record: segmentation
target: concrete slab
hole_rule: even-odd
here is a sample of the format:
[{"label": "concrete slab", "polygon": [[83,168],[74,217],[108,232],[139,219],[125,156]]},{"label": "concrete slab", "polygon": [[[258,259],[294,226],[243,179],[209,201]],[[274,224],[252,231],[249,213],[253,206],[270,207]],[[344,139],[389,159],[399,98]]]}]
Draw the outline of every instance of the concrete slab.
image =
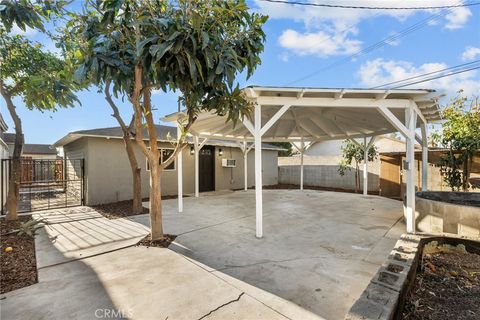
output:
[{"label": "concrete slab", "polygon": [[[64,262],[108,252],[136,244],[141,239],[150,232],[148,227],[123,218],[112,220],[107,219],[91,208],[87,207],[76,207],[72,208],[43,211],[34,214],[35,219],[44,219],[48,224],[38,232],[36,239],[37,257],[37,264],[38,268],[42,268]],[[51,249],[52,243],[56,250]]]},{"label": "concrete slab", "polygon": [[[166,232],[178,235],[172,249],[206,266],[209,271],[218,271],[252,286],[272,293],[326,319],[341,319],[360,295],[395,244],[394,238],[403,227],[401,220],[403,210],[401,202],[380,197],[310,190],[264,190],[264,239],[255,239],[255,203],[253,190],[235,192],[230,194],[195,198],[189,197],[184,199],[184,213],[177,213],[177,200],[164,201],[164,224]],[[143,223],[148,223],[148,216],[137,216],[130,219]]]},{"label": "concrete slab", "polygon": [[8,293],[1,302],[1,319],[93,319],[97,318],[160,319],[201,319],[204,315],[206,319],[224,319],[233,315],[235,319],[288,319],[273,308],[264,304],[176,253],[168,249],[139,247],[132,247],[51,267],[40,269],[41,280],[38,284]]},{"label": "concrete slab", "polygon": [[253,190],[229,193],[185,198],[184,213],[177,213],[177,200],[164,200],[164,220],[165,232],[179,235],[170,249],[130,247],[148,232],[148,215],[112,220],[106,219],[88,207],[76,208],[69,212],[61,211],[42,212],[38,215],[52,222],[37,238],[37,255],[40,267],[38,284],[9,293],[1,303],[1,319],[93,319],[98,312],[120,312],[123,318],[140,319],[229,319],[341,319],[368,284],[370,279],[391,250],[390,243],[402,226],[399,220],[404,213],[400,202],[379,197],[308,190],[265,190],[264,195],[264,239],[255,238],[255,206]]}]

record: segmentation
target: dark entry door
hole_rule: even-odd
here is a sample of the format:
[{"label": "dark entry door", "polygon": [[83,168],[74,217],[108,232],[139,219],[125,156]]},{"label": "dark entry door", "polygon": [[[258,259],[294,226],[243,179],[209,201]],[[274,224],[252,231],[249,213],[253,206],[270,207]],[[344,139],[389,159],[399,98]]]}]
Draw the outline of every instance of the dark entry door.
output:
[{"label": "dark entry door", "polygon": [[211,191],[215,191],[215,181],[214,177],[215,172],[214,167],[214,155],[215,149],[211,146],[205,146],[200,150],[199,159],[199,192]]}]

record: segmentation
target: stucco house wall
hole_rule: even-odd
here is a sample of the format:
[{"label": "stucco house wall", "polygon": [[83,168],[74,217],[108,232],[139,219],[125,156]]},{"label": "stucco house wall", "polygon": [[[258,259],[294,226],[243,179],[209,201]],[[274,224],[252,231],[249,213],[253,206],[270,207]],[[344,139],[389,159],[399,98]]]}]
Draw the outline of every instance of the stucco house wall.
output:
[{"label": "stucco house wall", "polygon": [[[85,188],[86,204],[91,205],[132,199],[132,178],[130,166],[122,139],[115,138],[83,137],[64,146],[64,152],[67,160],[85,158]],[[215,151],[215,190],[240,189],[244,187],[243,154],[239,148],[216,146]],[[277,159],[278,151],[272,150],[263,150],[263,180],[265,185],[278,184],[278,170]],[[188,147],[182,152],[183,162],[183,194],[194,194],[194,155],[190,154]],[[163,170],[161,185],[162,195],[177,195],[177,163],[175,163],[175,170]],[[146,159],[139,147],[135,147],[135,153],[141,169],[142,185],[142,197],[149,197],[149,173],[147,169]],[[248,153],[248,187],[254,186],[254,154],[253,150]],[[237,164],[236,168],[224,168],[221,164],[221,158],[237,159]],[[158,142],[159,148],[172,148],[171,144]],[[223,156],[219,156],[219,147],[223,152]]]},{"label": "stucco house wall", "polygon": [[0,139],[0,159],[6,159],[10,157],[10,156],[9,152],[8,147],[4,141],[2,139],[1,141],[1,136]]}]

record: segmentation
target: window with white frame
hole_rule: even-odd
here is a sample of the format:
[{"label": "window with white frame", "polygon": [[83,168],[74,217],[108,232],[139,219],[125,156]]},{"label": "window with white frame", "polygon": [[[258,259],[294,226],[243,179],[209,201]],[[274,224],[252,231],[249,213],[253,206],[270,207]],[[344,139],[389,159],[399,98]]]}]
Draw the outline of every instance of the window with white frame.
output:
[{"label": "window with white frame", "polygon": [[[174,150],[175,149],[162,148],[157,149],[160,151],[160,164],[168,160],[171,155],[173,154]],[[174,171],[176,168],[176,159],[170,163],[164,170],[167,171]],[[146,161],[146,167],[147,171],[150,171],[150,168],[149,163],[147,158]]]}]

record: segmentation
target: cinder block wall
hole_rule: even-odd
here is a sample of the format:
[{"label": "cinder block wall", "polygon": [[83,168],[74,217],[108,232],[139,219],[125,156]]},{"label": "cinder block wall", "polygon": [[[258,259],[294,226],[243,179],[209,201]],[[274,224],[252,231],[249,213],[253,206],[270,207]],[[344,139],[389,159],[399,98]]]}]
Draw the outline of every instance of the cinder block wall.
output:
[{"label": "cinder block wall", "polygon": [[[342,176],[338,172],[339,164],[341,160],[341,156],[304,156],[304,185],[317,186],[321,187],[345,189],[355,189],[355,168],[353,167]],[[279,173],[279,183],[284,184],[300,184],[300,156],[294,156],[292,157],[278,157]],[[368,163],[368,169],[369,173],[368,180],[368,190],[374,192],[379,190],[379,181],[380,161],[376,160]],[[363,164],[360,164],[360,177],[361,188],[363,185],[362,179],[363,175]]]}]

